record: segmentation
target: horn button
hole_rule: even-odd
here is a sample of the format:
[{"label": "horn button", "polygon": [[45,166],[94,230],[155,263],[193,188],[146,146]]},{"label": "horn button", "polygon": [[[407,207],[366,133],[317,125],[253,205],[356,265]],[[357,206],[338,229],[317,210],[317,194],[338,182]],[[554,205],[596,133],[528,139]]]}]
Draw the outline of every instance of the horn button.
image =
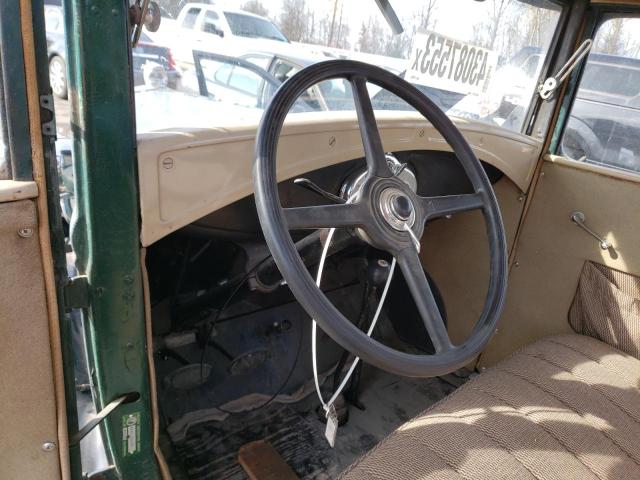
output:
[{"label": "horn button", "polygon": [[379,198],[379,208],[383,219],[394,229],[400,231],[405,231],[405,223],[410,227],[414,225],[416,218],[415,208],[410,198],[401,190],[395,187],[388,187],[381,192]]}]

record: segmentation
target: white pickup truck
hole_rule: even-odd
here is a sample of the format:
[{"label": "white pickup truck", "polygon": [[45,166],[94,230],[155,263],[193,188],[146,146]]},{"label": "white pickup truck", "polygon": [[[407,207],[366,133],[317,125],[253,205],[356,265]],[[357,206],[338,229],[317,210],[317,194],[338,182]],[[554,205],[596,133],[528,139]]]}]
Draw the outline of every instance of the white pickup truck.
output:
[{"label": "white pickup truck", "polygon": [[227,8],[217,5],[198,3],[187,3],[180,12],[176,20],[162,25],[156,35],[156,41],[160,41],[171,46],[172,53],[179,64],[193,64],[192,50],[209,51],[231,54],[250,49],[256,49],[257,41],[263,49],[266,42],[280,45],[290,43],[285,35],[268,19],[245,11]]}]

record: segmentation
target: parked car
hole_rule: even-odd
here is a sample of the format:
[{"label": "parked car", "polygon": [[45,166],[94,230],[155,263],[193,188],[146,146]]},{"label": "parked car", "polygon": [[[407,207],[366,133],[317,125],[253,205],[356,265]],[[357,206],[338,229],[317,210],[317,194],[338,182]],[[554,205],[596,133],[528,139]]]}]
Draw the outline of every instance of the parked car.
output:
[{"label": "parked car", "polygon": [[600,164],[614,165],[627,170],[640,171],[640,124],[639,120],[640,102],[640,59],[598,53],[590,55],[584,69],[581,82],[560,147],[562,153],[570,158]]},{"label": "parked car", "polygon": [[238,55],[237,49],[247,50],[256,47],[255,40],[260,40],[261,47],[265,47],[265,42],[278,44],[289,43],[287,37],[268,19],[242,10],[223,8],[219,6],[200,3],[188,3],[181,10],[175,22],[162,25],[154,37],[160,41],[172,46],[177,59],[180,63],[193,64],[192,54],[193,50],[219,51],[223,44],[227,54],[231,53],[228,49],[234,49],[233,54]]},{"label": "parked car", "polygon": [[[325,57],[308,54],[295,56],[258,51],[250,52],[238,57],[233,57],[207,52],[195,51],[194,55],[199,93],[217,99],[255,108],[264,108],[280,85],[304,67],[326,60]],[[353,110],[354,106],[349,83],[343,79],[335,79],[322,82],[309,89],[301,98],[297,105],[297,110],[303,111]]]},{"label": "parked car", "polygon": [[[52,92],[58,97],[64,99],[68,98],[66,55],[66,46],[64,32],[64,20],[61,6],[50,3],[45,6],[45,17],[47,46],[49,61],[49,73]],[[150,37],[143,32],[137,46],[132,50],[134,85],[141,85],[145,83],[144,79],[145,71],[150,69],[148,67],[157,65],[161,66],[166,76],[166,83],[171,88],[180,88],[181,74],[177,69],[170,49],[154,43]]]}]

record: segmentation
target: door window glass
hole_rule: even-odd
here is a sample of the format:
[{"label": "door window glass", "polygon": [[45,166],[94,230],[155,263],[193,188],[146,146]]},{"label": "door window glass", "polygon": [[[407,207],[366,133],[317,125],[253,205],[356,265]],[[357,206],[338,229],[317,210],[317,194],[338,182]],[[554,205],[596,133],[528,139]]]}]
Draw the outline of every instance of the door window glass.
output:
[{"label": "door window glass", "polygon": [[208,10],[210,11],[206,11],[204,19],[202,26],[202,31],[218,35],[223,35],[223,31],[220,20],[218,14],[213,11]]},{"label": "door window glass", "polygon": [[198,16],[200,12],[200,8],[190,8],[186,13],[182,24],[183,28],[188,28],[192,29],[194,26],[196,22]]},{"label": "door window glass", "polygon": [[627,18],[621,17],[607,20],[600,26],[594,39],[594,45],[585,65],[578,90],[559,146],[561,154],[578,161],[604,165],[615,168],[640,172],[640,18]]},{"label": "door window glass", "polygon": [[242,56],[242,60],[243,59],[259,67],[266,71],[268,69],[269,65],[273,58],[274,57],[260,54],[250,54]]}]

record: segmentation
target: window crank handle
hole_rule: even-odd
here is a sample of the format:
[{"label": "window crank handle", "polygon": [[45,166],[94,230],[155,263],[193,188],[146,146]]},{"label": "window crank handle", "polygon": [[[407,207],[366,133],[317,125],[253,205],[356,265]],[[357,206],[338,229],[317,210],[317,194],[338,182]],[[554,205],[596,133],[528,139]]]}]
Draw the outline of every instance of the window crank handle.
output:
[{"label": "window crank handle", "polygon": [[586,218],[584,212],[576,211],[571,214],[571,220],[579,227],[596,239],[599,243],[601,250],[609,250],[612,246],[610,242],[605,239],[601,237],[588,227],[585,223]]}]

